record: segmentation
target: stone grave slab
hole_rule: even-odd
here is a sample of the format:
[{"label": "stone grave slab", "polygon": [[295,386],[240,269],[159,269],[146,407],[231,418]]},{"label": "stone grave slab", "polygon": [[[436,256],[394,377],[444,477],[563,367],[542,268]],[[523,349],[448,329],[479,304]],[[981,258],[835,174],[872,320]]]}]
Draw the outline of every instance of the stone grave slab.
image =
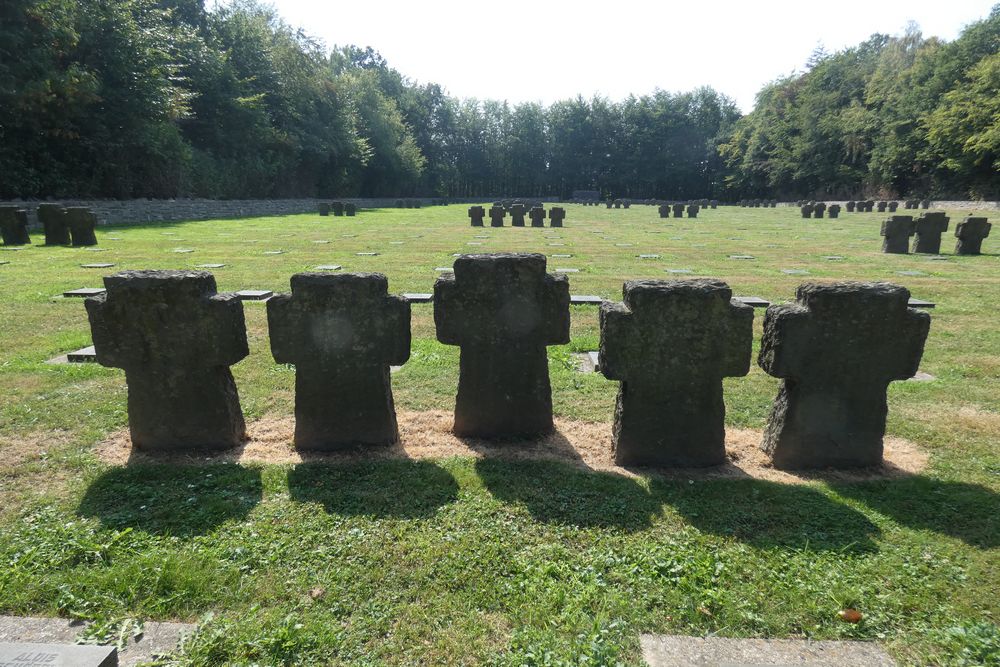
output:
[{"label": "stone grave slab", "polygon": [[433,299],[433,293],[403,293],[401,297],[412,303],[430,303]]},{"label": "stone grave slab", "polygon": [[[75,645],[76,638],[86,627],[86,623],[70,619],[0,616],[0,642],[44,644],[54,643]],[[195,629],[194,624],[157,622],[145,622],[142,627],[142,633],[136,636],[129,636],[126,643],[118,654],[118,661],[111,664],[129,667],[154,661],[156,657],[174,651],[183,635],[193,633]],[[41,664],[51,667],[59,665],[76,667],[80,663],[70,662],[50,662]],[[10,664],[0,657],[0,665]],[[22,663],[13,663],[20,667]],[[24,663],[26,667],[32,663]]]},{"label": "stone grave slab", "polygon": [[268,255],[280,255],[285,253],[287,251],[281,250],[269,250],[267,251],[263,251],[263,253],[261,254]]},{"label": "stone grave slab", "polygon": [[571,254],[562,253],[560,254],[550,254],[550,257],[555,258],[571,258],[574,256]]},{"label": "stone grave slab", "polygon": [[331,242],[328,240],[313,240],[312,243],[317,244],[328,244]]},{"label": "stone grave slab", "polygon": [[576,273],[580,272],[580,269],[574,268],[555,268],[554,271],[556,273]]},{"label": "stone grave slab", "polygon": [[405,243],[405,241],[390,241],[389,244],[392,245],[404,245]]},{"label": "stone grave slab", "polygon": [[0,667],[119,667],[118,653],[116,647],[53,643],[0,643]]},{"label": "stone grave slab", "polygon": [[573,305],[599,305],[605,301],[603,297],[592,295],[570,295],[570,303]]},{"label": "stone grave slab", "polygon": [[673,274],[690,274],[694,273],[693,270],[685,268],[675,268],[671,269],[666,269],[666,272]]},{"label": "stone grave slab", "polygon": [[823,256],[823,259],[830,261],[839,261],[845,259],[843,256],[835,255],[832,255],[828,256]]},{"label": "stone grave slab", "polygon": [[579,353],[573,353],[571,356],[575,359],[577,371],[581,373],[594,373],[599,371],[599,352],[594,351]]},{"label": "stone grave slab", "polygon": [[787,275],[809,275],[809,271],[801,269],[782,269],[781,272]]},{"label": "stone grave slab", "polygon": [[9,261],[5,260],[0,260],[0,265],[4,265],[9,264]]},{"label": "stone grave slab", "polygon": [[618,247],[633,247],[634,244],[630,243],[616,243],[615,246]]},{"label": "stone grave slab", "polygon": [[4,247],[0,247],[0,250],[5,251],[20,251],[26,248],[19,246],[2,246]]},{"label": "stone grave slab", "polygon": [[905,381],[916,382],[927,382],[932,381],[936,379],[936,377],[932,375],[922,371],[918,370],[913,376]]},{"label": "stone grave slab", "polygon": [[196,268],[211,269],[216,269],[223,268],[227,265],[223,263],[209,263],[205,264],[196,265]]},{"label": "stone grave slab", "polygon": [[756,258],[751,255],[730,255],[728,259],[739,260],[753,260]]},{"label": "stone grave slab", "polygon": [[661,256],[658,254],[641,254],[637,256],[640,259],[659,259]]},{"label": "stone grave slab", "polygon": [[269,299],[273,295],[273,291],[267,290],[240,290],[235,293],[241,301],[261,301]]},{"label": "stone grave slab", "polygon": [[80,288],[78,289],[70,290],[63,292],[63,297],[77,297],[86,298],[96,296],[105,293],[105,288]]},{"label": "stone grave slab", "polygon": [[735,296],[734,299],[755,308],[766,308],[771,305],[769,301],[755,296]]},{"label": "stone grave slab", "polygon": [[440,272],[453,272],[453,268],[451,267],[437,267],[436,266],[435,271]]},{"label": "stone grave slab", "polygon": [[555,243],[550,243],[547,245],[557,247],[565,246],[567,244],[559,242],[553,242]]},{"label": "stone grave slab", "polygon": [[896,272],[898,275],[912,277],[926,276],[926,273],[918,270],[905,270],[901,271]]},{"label": "stone grave slab", "polygon": [[85,264],[80,264],[81,268],[96,269],[102,269],[114,267],[116,265],[113,263],[89,263]]},{"label": "stone grave slab", "polygon": [[69,353],[66,355],[68,363],[96,363],[97,359],[95,347],[92,345]]},{"label": "stone grave slab", "polygon": [[358,252],[354,254],[357,256],[377,256],[380,254],[377,252]]},{"label": "stone grave slab", "polygon": [[327,264],[325,265],[319,265],[315,267],[315,271],[335,271],[343,269],[341,265]]},{"label": "stone grave slab", "polygon": [[467,245],[474,246],[480,246],[485,245],[481,242],[468,242]]},{"label": "stone grave slab", "polygon": [[926,309],[935,308],[936,304],[933,302],[928,301],[911,297],[908,301],[908,306],[912,308],[919,308]]},{"label": "stone grave slab", "polygon": [[643,657],[649,667],[780,667],[895,667],[896,663],[876,644],[870,642],[755,639],[736,639],[717,637],[708,638],[664,635],[643,635],[640,639]]},{"label": "stone grave slab", "polygon": [[173,249],[174,254],[175,253],[182,254],[193,253],[195,249],[187,248],[177,248]]},{"label": "stone grave slab", "polygon": [[108,248],[92,247],[88,247],[84,249],[88,252],[108,252]]}]

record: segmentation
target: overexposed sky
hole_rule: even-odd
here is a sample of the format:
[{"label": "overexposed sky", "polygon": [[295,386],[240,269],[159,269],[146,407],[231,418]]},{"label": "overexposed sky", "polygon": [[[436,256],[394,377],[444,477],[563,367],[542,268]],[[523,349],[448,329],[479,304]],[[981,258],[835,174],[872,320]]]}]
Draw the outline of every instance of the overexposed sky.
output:
[{"label": "overexposed sky", "polygon": [[631,93],[645,94],[656,88],[677,92],[707,84],[735,99],[744,111],[751,110],[756,92],[767,82],[801,68],[820,42],[830,52],[859,43],[874,33],[901,34],[909,20],[917,22],[924,34],[953,40],[965,25],[988,15],[995,0],[844,0],[820,3],[803,0],[644,2],[637,0],[553,0],[350,0],[270,0],[286,21],[331,45],[373,46],[402,74],[421,83],[438,82],[453,96],[549,103],[580,94],[587,98],[596,93],[617,100]]}]

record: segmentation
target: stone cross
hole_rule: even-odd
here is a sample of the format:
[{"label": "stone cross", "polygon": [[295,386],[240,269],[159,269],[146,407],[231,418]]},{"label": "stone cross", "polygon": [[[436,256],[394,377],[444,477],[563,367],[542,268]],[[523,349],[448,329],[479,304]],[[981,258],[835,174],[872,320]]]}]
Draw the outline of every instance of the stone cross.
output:
[{"label": "stone cross", "polygon": [[455,412],[454,432],[460,436],[488,438],[528,437],[551,432],[553,427],[551,394],[546,346],[569,343],[569,283],[565,276],[547,274],[544,254],[463,255],[455,260],[453,275],[440,276],[434,286],[434,317],[438,340],[444,344],[460,346],[460,376]]},{"label": "stone cross", "polygon": [[525,227],[525,207],[523,203],[517,202],[512,205],[510,209],[511,219],[511,226],[516,227]]},{"label": "stone cross", "polygon": [[920,201],[920,208],[925,209],[929,209],[930,205],[930,200],[925,199]]},{"label": "stone cross", "polygon": [[719,203],[718,200],[711,200],[710,203],[710,208],[713,209],[717,209]]},{"label": "stone cross", "polygon": [[839,218],[839,213],[842,207],[838,204],[831,204],[828,208],[827,212],[830,219],[835,219]]},{"label": "stone cross", "polygon": [[689,218],[697,218],[700,208],[699,204],[692,204],[687,207],[687,213]]},{"label": "stone cross", "polygon": [[908,254],[909,238],[915,234],[915,223],[911,215],[892,215],[882,223],[880,234],[884,239],[882,247],[882,253],[899,254]]},{"label": "stone cross", "polygon": [[504,227],[503,222],[506,212],[502,205],[503,204],[494,204],[489,210],[489,214],[491,221],[491,227]]},{"label": "stone cross", "polygon": [[614,199],[613,204],[615,209],[619,209],[622,205],[622,201],[619,199]]},{"label": "stone cross", "polygon": [[921,253],[940,254],[941,236],[948,229],[950,218],[943,212],[928,212],[920,215],[915,224],[915,235],[912,247],[912,252]]},{"label": "stone cross", "polygon": [[926,312],[907,307],[910,293],[903,287],[886,283],[842,282],[829,284],[807,283],[799,286],[796,302],[767,308],[758,364],[769,374],[783,380],[766,428],[762,448],[771,455],[774,465],[780,468],[848,468],[881,464],[887,411],[886,392],[890,381],[908,379],[917,372],[931,320]]},{"label": "stone cross", "polygon": [[611,200],[608,200],[605,202],[607,210],[612,208],[612,204]]},{"label": "stone cross", "polygon": [[874,200],[869,200],[864,203],[864,211],[867,212],[873,212],[875,204]]},{"label": "stone cross", "polygon": [[105,278],[106,293],[85,301],[98,363],[124,369],[128,391],[128,413],[132,444],[136,449],[158,451],[181,449],[218,450],[237,446],[245,437],[245,426],[235,383],[228,367],[249,355],[242,301],[234,294],[217,294],[215,278],[206,271],[125,271]]},{"label": "stone cross", "polygon": [[343,216],[345,208],[343,201],[334,201],[330,203],[331,210],[335,216]]},{"label": "stone cross", "polygon": [[624,304],[605,302],[600,309],[600,370],[607,378],[620,381],[613,432],[615,461],[620,465],[638,465],[684,467],[719,465],[725,461],[723,377],[747,375],[751,360],[753,308],[733,299],[728,284],[712,279],[688,280],[642,280],[626,282],[623,289]]},{"label": "stone cross", "polygon": [[346,216],[355,216],[357,211],[357,207],[355,203],[348,202],[344,204],[344,212]]},{"label": "stone cross", "polygon": [[675,218],[682,218],[684,214],[684,210],[685,206],[684,204],[677,203],[672,205],[673,214]]},{"label": "stone cross", "polygon": [[877,212],[881,213],[886,211],[887,207],[887,202],[885,201],[878,201],[877,204]]},{"label": "stone cross", "polygon": [[31,242],[27,226],[28,222],[27,217],[27,212],[16,206],[0,206],[0,235],[5,246],[18,246],[32,243]]},{"label": "stone cross", "polygon": [[827,208],[825,202],[817,202],[813,207],[813,217],[816,219],[822,219]]},{"label": "stone cross", "polygon": [[658,207],[659,217],[662,218],[670,218],[670,205],[663,204]]},{"label": "stone cross", "polygon": [[546,217],[546,211],[540,206],[534,206],[529,212],[529,217],[531,221],[531,226],[537,228],[544,227],[544,220]]},{"label": "stone cross", "polygon": [[65,217],[70,231],[73,246],[90,246],[97,245],[96,230],[97,219],[90,209],[85,207],[67,207],[65,210]]},{"label": "stone cross", "polygon": [[981,254],[982,241],[989,236],[991,225],[986,217],[967,217],[958,224],[955,231],[955,235],[957,239],[955,251],[956,255],[977,255]]},{"label": "stone cross", "polygon": [[323,217],[328,217],[330,212],[330,204],[327,202],[320,202],[318,205],[319,215]]},{"label": "stone cross", "polygon": [[291,277],[291,294],[277,294],[267,302],[267,316],[272,354],[276,362],[296,365],[295,410],[295,447],[302,450],[336,450],[357,444],[376,445],[398,442],[399,437],[390,380],[390,366],[404,364],[410,353],[410,304],[404,297],[388,295],[388,279],[382,274],[345,274],[299,273]]},{"label": "stone cross", "polygon": [[627,200],[622,200],[622,207],[625,209],[629,209],[631,205],[631,200],[625,199]]},{"label": "stone cross", "polygon": [[888,211],[891,213],[895,213],[897,210],[899,205],[897,201],[892,201],[888,202]]},{"label": "stone cross", "polygon": [[45,237],[45,245],[69,245],[71,241],[69,229],[65,214],[65,210],[61,204],[49,203],[38,204],[37,211],[38,220],[42,223]]},{"label": "stone cross", "polygon": [[468,209],[468,214],[470,218],[472,227],[483,227],[484,223],[485,211],[483,206],[473,206]]},{"label": "stone cross", "polygon": [[814,205],[810,203],[806,203],[801,206],[800,209],[801,216],[803,219],[807,219],[811,218],[814,209]]},{"label": "stone cross", "polygon": [[549,213],[550,227],[563,227],[563,221],[565,218],[566,213],[564,208],[554,206],[550,208]]},{"label": "stone cross", "polygon": [[856,201],[848,201],[845,205],[847,212],[855,212],[856,205]]}]

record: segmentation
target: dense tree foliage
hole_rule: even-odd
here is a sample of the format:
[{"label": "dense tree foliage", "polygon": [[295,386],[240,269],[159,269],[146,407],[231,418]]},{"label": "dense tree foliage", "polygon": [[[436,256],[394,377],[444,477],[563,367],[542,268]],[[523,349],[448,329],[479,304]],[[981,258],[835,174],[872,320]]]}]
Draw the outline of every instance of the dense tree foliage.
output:
[{"label": "dense tree foliage", "polygon": [[970,26],[952,43],[924,37],[912,24],[902,36],[875,35],[858,46],[839,53],[815,58],[807,72],[774,82],[759,92],[755,109],[736,124],[731,136],[721,149],[729,171],[725,179],[729,191],[745,195],[828,198],[865,195],[895,197],[914,196],[1000,198],[1000,6],[996,6],[987,18]]},{"label": "dense tree foliage", "polygon": [[329,51],[255,0],[234,0],[207,11],[202,0],[6,0],[0,4],[0,197],[78,196],[163,197],[405,196],[567,195],[574,189],[594,189],[623,197],[835,196],[860,193],[996,196],[1000,187],[1000,7],[952,43],[924,38],[914,27],[900,37],[877,36],[837,54],[815,53],[806,72],[771,83],[760,92],[754,111],[742,118],[732,101],[708,87],[677,95],[661,91],[616,102],[599,97],[567,99],[550,105],[452,98],[439,85],[410,82],[370,48],[344,47]]}]

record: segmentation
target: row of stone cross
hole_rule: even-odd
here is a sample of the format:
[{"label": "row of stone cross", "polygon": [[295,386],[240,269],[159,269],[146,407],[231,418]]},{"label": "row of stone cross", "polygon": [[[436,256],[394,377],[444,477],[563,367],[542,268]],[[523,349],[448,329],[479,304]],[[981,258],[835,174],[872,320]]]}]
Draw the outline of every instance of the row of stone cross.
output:
[{"label": "row of stone cross", "polygon": [[[681,202],[677,201],[668,201],[653,199],[640,200],[637,203],[630,199],[616,199],[612,200],[605,200],[604,203],[608,209],[614,208],[617,209],[622,208],[629,209],[633,203],[661,206],[666,205],[671,206],[682,205],[680,206],[694,205],[704,209],[716,209],[719,204],[718,200],[703,199],[699,200]],[[586,206],[598,206],[602,202],[594,200],[583,200],[578,202]]]},{"label": "row of stone cross", "polygon": [[[669,218],[672,209],[674,218],[680,218],[684,217],[685,208],[684,204],[677,203],[672,205],[663,204],[658,207],[659,218]],[[686,208],[688,218],[696,218],[701,208],[698,204],[689,204]]]},{"label": "row of stone cross", "polygon": [[[90,246],[97,245],[96,231],[97,219],[89,207],[64,207],[60,204],[47,203],[38,205],[37,215],[43,226],[45,241],[45,245],[59,245]],[[28,228],[28,210],[13,206],[0,206],[0,235],[5,246],[16,246],[32,244]]]},{"label": "row of stone cross", "polygon": [[518,227],[524,227],[526,213],[530,221],[530,226],[538,228],[544,227],[544,221],[547,216],[550,222],[550,227],[562,227],[565,216],[565,208],[553,206],[548,210],[548,217],[544,208],[539,205],[534,206],[528,209],[526,205],[519,202],[514,203],[507,209],[498,201],[488,211],[482,206],[473,206],[468,209],[468,214],[472,227],[483,227],[485,218],[488,212],[491,227],[503,227],[505,217],[510,214],[511,226]]},{"label": "row of stone cross", "polygon": [[[358,210],[356,204],[351,202],[334,201],[330,202],[320,202],[318,205],[319,211],[319,215],[326,217],[332,212],[334,216],[355,216]],[[419,204],[415,207],[419,208]]]},{"label": "row of stone cross", "polygon": [[750,199],[739,200],[738,206],[746,208],[776,208],[778,201],[776,200]]},{"label": "row of stone cross", "polygon": [[[762,445],[780,468],[869,466],[881,462],[888,383],[915,375],[929,328],[929,315],[908,307],[909,291],[884,282],[800,285],[795,303],[768,307],[758,364],[768,373],[784,380],[774,404]],[[626,281],[623,303],[604,303],[600,310],[600,370],[606,377],[620,382],[613,432],[614,459],[621,465],[708,466],[725,462],[723,378],[748,374],[751,360],[753,308],[733,299],[729,285],[716,279]],[[249,355],[243,308],[236,294],[218,294],[212,273],[179,271],[127,271],[105,278],[106,293],[85,301],[98,362],[125,370],[131,440],[137,450],[217,450],[238,446],[245,437],[245,424],[230,366]],[[384,274],[293,274],[290,291],[266,302],[271,350],[276,362],[295,365],[295,447],[322,451],[395,443],[399,437],[390,382],[390,366],[406,363],[410,353],[410,304],[403,296],[390,295]],[[544,254],[461,255],[454,263],[454,274],[440,277],[434,287],[434,319],[438,341],[460,347],[460,368],[453,431],[460,437],[503,440],[543,436],[553,430],[553,412],[546,347],[570,342],[570,295],[567,277],[547,273]]]},{"label": "row of stone cross", "polygon": [[[942,235],[948,228],[950,219],[944,212],[923,212],[916,221],[911,215],[893,215],[882,223],[880,234],[883,238],[882,253],[908,254],[910,250],[910,238],[913,237],[912,252],[921,253],[940,254]],[[983,240],[989,236],[991,225],[986,217],[978,217],[968,216],[956,226],[954,235],[957,239],[955,249],[955,255],[980,255]]]}]

